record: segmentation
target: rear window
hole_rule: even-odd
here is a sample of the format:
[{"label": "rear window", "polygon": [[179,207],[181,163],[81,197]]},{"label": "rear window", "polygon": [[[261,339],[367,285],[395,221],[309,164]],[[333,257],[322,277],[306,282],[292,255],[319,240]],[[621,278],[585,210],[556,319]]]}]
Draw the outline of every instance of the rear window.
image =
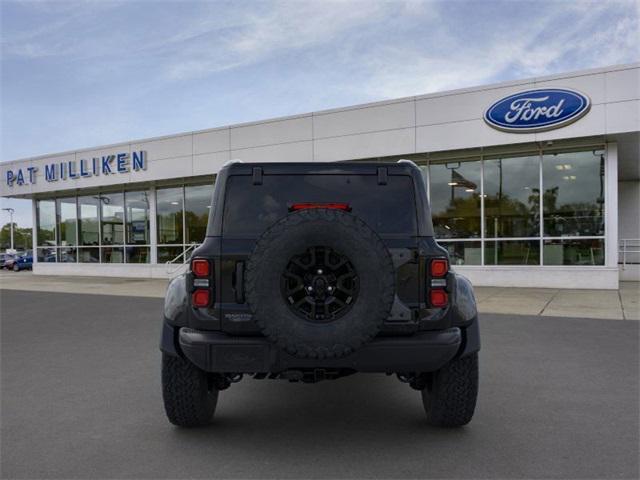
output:
[{"label": "rear window", "polygon": [[400,176],[389,175],[387,185],[379,185],[375,175],[264,175],[262,185],[253,185],[251,176],[231,175],[228,180],[224,207],[223,228],[223,236],[257,236],[274,223],[288,214],[291,204],[312,202],[325,203],[337,202],[349,204],[353,213],[361,218],[373,229],[380,234],[416,235],[416,212],[412,177],[404,175]]}]

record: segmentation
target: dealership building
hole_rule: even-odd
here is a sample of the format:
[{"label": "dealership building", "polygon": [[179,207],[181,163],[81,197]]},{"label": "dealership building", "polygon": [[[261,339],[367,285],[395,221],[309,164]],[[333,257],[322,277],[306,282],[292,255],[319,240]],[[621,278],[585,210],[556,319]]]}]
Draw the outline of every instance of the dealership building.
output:
[{"label": "dealership building", "polygon": [[216,174],[228,161],[261,162],[392,161],[410,159],[422,168],[427,183],[437,241],[449,250],[453,267],[479,285],[616,289],[620,280],[639,280],[640,272],[640,64],[629,64],[442,92],[109,145],[0,163],[0,196],[32,199],[34,267],[35,274],[146,277],[170,277],[180,270],[185,259],[204,238]]}]

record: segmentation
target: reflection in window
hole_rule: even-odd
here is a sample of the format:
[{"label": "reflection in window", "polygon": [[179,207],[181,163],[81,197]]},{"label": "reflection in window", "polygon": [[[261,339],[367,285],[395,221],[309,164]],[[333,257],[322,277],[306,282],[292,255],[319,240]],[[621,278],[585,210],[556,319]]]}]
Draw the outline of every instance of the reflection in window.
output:
[{"label": "reflection in window", "polygon": [[485,265],[539,265],[540,261],[539,240],[527,240],[523,241],[485,241]]},{"label": "reflection in window", "polygon": [[85,196],[83,197],[78,197],[78,218],[79,244],[87,246],[90,245],[99,245],[99,229],[98,216],[99,198],[96,196]]},{"label": "reflection in window", "polygon": [[543,250],[543,261],[544,265],[604,265],[604,239],[559,239],[557,240],[545,240]]},{"label": "reflection in window", "polygon": [[539,155],[515,158],[500,158],[484,160],[484,190],[485,234],[487,238],[506,237],[528,237],[539,236],[540,232],[539,173]]},{"label": "reflection in window", "polygon": [[158,247],[157,252],[157,259],[158,263],[165,263],[173,260],[181,254],[183,253],[183,246],[177,247]]},{"label": "reflection in window", "polygon": [[75,263],[77,256],[77,249],[70,247],[62,247],[57,249],[58,257],[58,262],[65,263]]},{"label": "reflection in window", "polygon": [[429,169],[431,206],[435,233],[437,238],[475,238],[480,237],[480,211],[480,160],[468,162],[460,162],[431,165]]},{"label": "reflection in window", "polygon": [[101,263],[123,263],[124,259],[124,249],[121,247],[103,247],[101,250]]},{"label": "reflection in window", "polygon": [[99,252],[99,248],[95,247],[90,248],[78,248],[78,261],[82,263],[98,263],[100,260]]},{"label": "reflection in window", "polygon": [[212,185],[207,184],[198,186],[185,186],[185,208],[186,236],[185,243],[200,243],[205,239],[209,212],[210,210],[213,191]]},{"label": "reflection in window", "polygon": [[[148,192],[145,191],[125,192],[126,228],[126,243],[132,245],[148,245],[150,242],[150,237],[149,230],[150,226],[149,211],[149,203]],[[137,263],[147,263],[145,262],[134,262]]]},{"label": "reflection in window", "polygon": [[76,245],[77,219],[77,209],[75,196],[68,198],[60,198],[56,200],[58,215],[58,221],[57,225],[59,234],[58,243],[61,246],[72,246]]},{"label": "reflection in window", "polygon": [[55,228],[56,224],[56,214],[55,201],[51,200],[41,200],[37,202],[37,244],[44,246],[48,245],[53,246],[56,244],[56,232]]},{"label": "reflection in window", "polygon": [[181,186],[176,188],[166,188],[157,190],[157,222],[158,244],[181,244],[183,237],[183,190]]},{"label": "reflection in window", "polygon": [[100,196],[101,210],[101,219],[102,245],[122,245],[124,242],[124,197],[123,193],[113,193],[111,194],[104,194]]},{"label": "reflection in window", "polygon": [[150,263],[150,247],[139,247],[127,246],[126,248],[125,246],[126,263]]},{"label": "reflection in window", "polygon": [[57,253],[55,247],[46,247],[42,248],[37,248],[37,262],[42,263],[55,263],[57,260]]},{"label": "reflection in window", "polygon": [[444,241],[439,243],[439,245],[447,249],[449,253],[449,257],[451,265],[481,265],[481,242],[477,241]]},{"label": "reflection in window", "polygon": [[604,235],[604,155],[599,151],[548,154],[543,155],[543,182],[544,236],[595,236]]}]

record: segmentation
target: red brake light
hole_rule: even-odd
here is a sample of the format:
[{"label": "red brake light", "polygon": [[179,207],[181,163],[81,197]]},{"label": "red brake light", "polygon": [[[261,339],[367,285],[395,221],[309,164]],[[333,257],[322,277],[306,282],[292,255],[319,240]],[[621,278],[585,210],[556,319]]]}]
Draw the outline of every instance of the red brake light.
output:
[{"label": "red brake light", "polygon": [[446,291],[441,289],[432,289],[430,292],[430,304],[434,307],[445,307],[448,303],[448,295]]},{"label": "red brake light", "polygon": [[209,305],[210,301],[210,295],[209,290],[205,289],[196,289],[192,294],[192,305],[195,307],[205,307]]},{"label": "red brake light", "polygon": [[210,274],[210,265],[208,260],[202,259],[194,259],[191,264],[191,270],[196,277],[208,277]]},{"label": "red brake light", "polygon": [[446,275],[449,269],[448,265],[448,261],[444,259],[432,259],[430,267],[430,272],[432,277],[442,277]]},{"label": "red brake light", "polygon": [[296,203],[291,205],[289,209],[291,211],[297,211],[307,209],[320,209],[318,208],[334,209],[346,211],[351,211],[351,206],[347,203],[318,203],[310,202],[308,203]]}]

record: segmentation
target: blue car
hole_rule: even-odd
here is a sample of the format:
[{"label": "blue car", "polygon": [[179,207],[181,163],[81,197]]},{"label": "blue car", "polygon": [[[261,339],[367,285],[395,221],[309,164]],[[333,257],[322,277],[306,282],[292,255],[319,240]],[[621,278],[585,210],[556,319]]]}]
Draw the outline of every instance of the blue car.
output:
[{"label": "blue car", "polygon": [[33,257],[31,253],[26,253],[21,256],[15,259],[13,266],[13,271],[17,272],[21,270],[32,269],[33,261]]}]

